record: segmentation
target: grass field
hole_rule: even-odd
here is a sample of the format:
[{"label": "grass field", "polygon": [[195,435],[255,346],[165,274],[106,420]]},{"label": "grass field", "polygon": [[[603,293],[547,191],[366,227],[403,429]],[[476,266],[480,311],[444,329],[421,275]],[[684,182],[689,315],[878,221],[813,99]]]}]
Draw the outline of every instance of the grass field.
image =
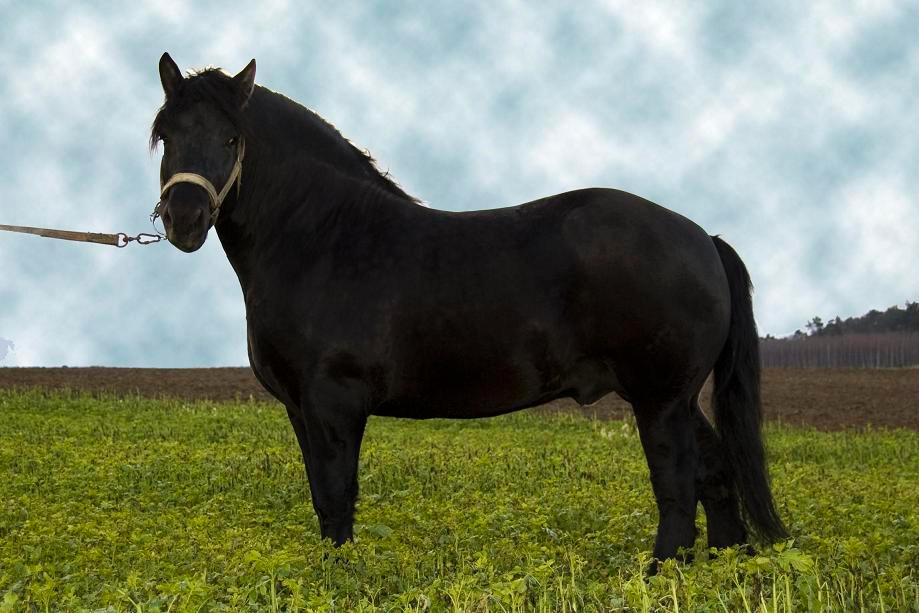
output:
[{"label": "grass field", "polygon": [[854,610],[919,611],[919,433],[904,430],[826,433],[771,425],[767,431],[776,499],[795,538],[751,557],[729,550],[710,560],[704,545],[704,523],[693,564],[666,564],[660,576],[644,579],[657,517],[635,427],[627,421],[592,421],[578,416],[523,413],[490,420],[462,422],[371,419],[363,449],[356,542],[336,551],[319,540],[299,452],[283,411],[276,403],[221,404],[0,390],[0,611],[43,610],[217,611],[222,610],[578,610]]}]

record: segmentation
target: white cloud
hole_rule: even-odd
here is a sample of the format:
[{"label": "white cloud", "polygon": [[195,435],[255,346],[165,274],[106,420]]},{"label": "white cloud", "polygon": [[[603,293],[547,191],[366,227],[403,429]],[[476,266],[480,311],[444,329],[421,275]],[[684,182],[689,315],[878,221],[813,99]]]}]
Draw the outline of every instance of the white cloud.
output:
[{"label": "white cloud", "polygon": [[628,163],[628,152],[617,148],[605,136],[601,127],[588,114],[577,114],[567,110],[557,115],[548,117],[527,154],[526,161],[533,170],[553,177],[554,181],[561,185],[569,185],[573,188],[590,185],[600,173],[612,165]]},{"label": "white cloud", "polygon": [[897,177],[877,176],[852,182],[840,190],[839,229],[838,241],[847,248],[840,250],[839,273],[834,284],[843,290],[843,294],[857,294],[859,287],[876,285],[879,280],[890,288],[915,286],[917,282],[915,265],[919,260],[919,208]]},{"label": "white cloud", "polygon": [[645,49],[682,63],[691,61],[696,56],[697,23],[698,11],[701,6],[680,2],[647,2],[637,3],[626,0],[606,0],[600,4],[624,24],[629,34],[636,35]]},{"label": "white cloud", "polygon": [[[711,19],[733,5],[601,1],[569,7],[480,2],[377,13],[368,5],[354,4],[321,11],[279,0],[250,7],[142,2],[116,12],[64,3],[51,8],[23,4],[8,10],[0,29],[0,139],[9,145],[0,153],[0,222],[102,231],[145,231],[157,188],[157,157],[146,156],[148,122],[163,98],[155,66],[160,54],[168,49],[183,69],[217,64],[234,73],[256,56],[259,82],[320,111],[360,147],[365,147],[409,190],[437,207],[459,209],[508,205],[587,185],[625,188],[679,211],[735,245],[754,276],[758,320],[763,332],[789,332],[815,314],[843,316],[917,297],[913,268],[917,253],[910,231],[917,223],[919,145],[909,135],[919,130],[919,46],[895,28],[907,17],[903,3],[866,1],[845,5],[827,1],[758,10],[755,19]],[[117,249],[0,235],[0,336],[14,339],[19,364],[203,365],[245,363],[245,319],[238,285],[214,234],[201,252],[189,257],[166,245]],[[883,48],[895,59],[871,70],[870,59],[857,51]]]}]

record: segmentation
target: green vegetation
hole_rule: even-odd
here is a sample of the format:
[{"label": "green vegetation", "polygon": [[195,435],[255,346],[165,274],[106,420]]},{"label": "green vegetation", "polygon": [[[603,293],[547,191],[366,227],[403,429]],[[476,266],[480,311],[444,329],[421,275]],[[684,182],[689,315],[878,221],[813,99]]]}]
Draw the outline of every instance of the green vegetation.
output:
[{"label": "green vegetation", "polygon": [[634,424],[528,412],[490,420],[413,422],[373,418],[362,452],[361,491],[355,542],[336,551],[320,541],[298,449],[283,409],[271,404],[212,404],[60,394],[0,392],[0,611],[41,610],[219,611],[224,610],[492,610],[496,611],[673,610],[690,611],[919,610],[919,433],[904,431],[822,433],[774,426],[768,432],[777,502],[795,538],[751,557],[729,549],[710,561],[702,532],[693,564],[666,564],[658,577],[643,578],[656,525],[656,513]]}]

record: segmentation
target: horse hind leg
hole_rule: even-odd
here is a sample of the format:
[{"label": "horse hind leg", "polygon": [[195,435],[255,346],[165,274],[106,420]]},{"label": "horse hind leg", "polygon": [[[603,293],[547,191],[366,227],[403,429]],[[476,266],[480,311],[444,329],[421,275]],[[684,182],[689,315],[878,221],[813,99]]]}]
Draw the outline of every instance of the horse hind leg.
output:
[{"label": "horse hind leg", "polygon": [[692,402],[695,434],[699,455],[696,474],[696,486],[697,498],[702,505],[706,516],[708,547],[713,548],[722,548],[745,543],[747,539],[747,531],[740,514],[740,507],[730,467],[724,457],[719,436],[700,409],[697,395]]},{"label": "horse hind leg", "polygon": [[[691,406],[688,397],[663,403],[633,403],[640,437],[650,471],[650,478],[658,509],[659,521],[653,554],[657,561],[676,557],[681,548],[691,549],[696,539],[695,514],[697,503],[695,487],[698,458]],[[657,569],[656,561],[648,571],[653,574]]]}]

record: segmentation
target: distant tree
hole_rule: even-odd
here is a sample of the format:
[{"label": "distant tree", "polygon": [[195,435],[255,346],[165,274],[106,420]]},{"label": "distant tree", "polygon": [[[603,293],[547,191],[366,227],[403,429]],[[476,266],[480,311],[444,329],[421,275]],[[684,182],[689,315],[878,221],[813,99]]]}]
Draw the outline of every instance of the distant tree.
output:
[{"label": "distant tree", "polygon": [[882,329],[881,323],[882,313],[875,309],[871,309],[863,318],[867,328],[859,331],[868,332],[876,332]]},{"label": "distant tree", "polygon": [[919,302],[911,302],[907,301],[905,307],[907,329],[911,331],[919,331]]},{"label": "distant tree", "polygon": [[843,322],[839,316],[837,315],[834,319],[827,323],[823,330],[821,334],[827,336],[838,336],[844,334],[843,326]]},{"label": "distant tree", "polygon": [[763,340],[761,355],[764,365],[786,367],[857,367],[882,368],[912,366],[919,365],[919,302],[906,301],[904,306],[895,305],[882,311],[874,309],[861,316],[844,318],[837,316],[825,323],[819,315],[814,317],[804,325],[805,332],[798,328],[791,336],[777,338],[767,335]]},{"label": "distant tree", "polygon": [[810,336],[817,336],[822,332],[824,328],[824,324],[822,320],[819,316],[816,316],[805,325],[808,330]]},{"label": "distant tree", "polygon": [[919,332],[919,302],[913,302],[907,301],[903,307],[896,305],[890,307],[884,311],[873,309],[864,315],[857,317],[849,317],[844,320],[838,316],[826,323],[817,315],[805,324],[806,336],[812,337],[845,335],[850,334],[877,334],[887,332]]}]

